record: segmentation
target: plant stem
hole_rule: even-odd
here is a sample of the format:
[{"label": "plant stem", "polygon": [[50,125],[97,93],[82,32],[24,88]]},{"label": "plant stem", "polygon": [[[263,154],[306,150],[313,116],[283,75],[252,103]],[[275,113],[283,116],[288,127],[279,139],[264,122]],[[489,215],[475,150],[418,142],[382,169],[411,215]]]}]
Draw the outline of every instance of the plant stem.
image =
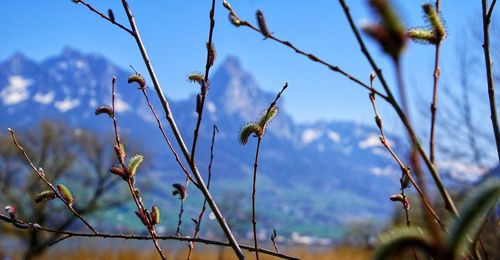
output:
[{"label": "plant stem", "polygon": [[[212,172],[212,167],[214,156],[214,152],[215,136],[218,131],[217,125],[213,125],[212,136],[210,150],[210,159],[208,167],[207,189],[211,188],[210,187]],[[197,238],[198,234],[200,230],[201,224],[206,208],[207,201],[208,200],[204,199],[201,211],[200,211],[195,227],[195,231],[193,237],[193,238]],[[191,256],[194,249],[194,241],[189,244],[189,250],[187,258],[189,260]]]},{"label": "plant stem", "polygon": [[212,0],[212,3],[209,18],[210,16],[210,26],[208,40],[206,48],[207,48],[207,53],[205,69],[204,80],[207,89],[201,91],[201,107],[198,112],[198,114],[193,140],[191,151],[191,158],[190,163],[194,165],[195,159],[196,147],[202,118],[204,105],[209,87],[209,72],[213,62],[214,56],[213,58],[214,53],[210,53],[215,50],[212,49],[213,45],[212,40],[213,36],[213,32],[215,25],[215,21],[214,17],[215,11],[215,0]]},{"label": "plant stem", "polygon": [[180,236],[180,228],[182,224],[182,217],[184,210],[184,199],[181,199],[180,208],[178,216],[178,221],[177,225],[176,234],[178,236]]},{"label": "plant stem", "polygon": [[487,78],[488,92],[489,101],[490,105],[490,116],[492,123],[496,144],[497,150],[497,154],[500,162],[500,130],[496,108],[496,102],[494,84],[492,69],[492,64],[490,50],[490,44],[489,27],[491,20],[491,16],[496,0],[494,0],[488,10],[488,0],[482,0],[483,28],[483,36],[484,40],[482,45],[484,53]]},{"label": "plant stem", "polygon": [[259,259],[258,249],[257,232],[256,227],[257,223],[256,218],[256,182],[257,176],[258,162],[260,147],[262,139],[261,135],[258,138],[254,164],[253,181],[252,202],[252,213],[253,235],[254,241],[255,255],[257,260]]},{"label": "plant stem", "polygon": [[[435,127],[437,107],[437,98],[438,86],[438,82],[440,75],[439,61],[441,40],[435,45],[435,60],[433,78],[434,78],[433,87],[433,95],[431,107],[431,116],[430,139],[429,144],[430,158],[431,162],[435,165],[435,145],[434,141],[435,131]],[[436,6],[439,6],[439,1],[436,1]],[[436,7],[436,11],[439,15],[439,11]]]},{"label": "plant stem", "polygon": [[166,134],[166,133],[156,112],[156,111],[151,103],[146,91],[146,88],[142,88],[141,90],[155,119],[160,130],[163,136],[163,137],[174,156],[176,161],[179,165],[185,174],[188,179],[197,187],[198,187],[198,185],[192,178],[186,168],[185,168],[173,146],[170,141],[170,140]]},{"label": "plant stem", "polygon": [[[115,85],[116,79],[113,75],[112,82],[112,111],[111,116],[113,123],[114,132],[116,144],[121,150],[121,142],[116,118],[115,107],[115,102],[116,96]],[[129,189],[131,195],[136,205],[137,209],[141,214],[145,214],[147,211],[142,203],[141,199],[136,192],[134,185],[131,178],[127,178],[126,182],[127,182]],[[156,239],[155,240],[156,233],[155,235],[154,225],[152,225],[148,217],[146,217],[145,220],[146,223],[144,223],[150,234],[155,247],[158,253],[162,259],[166,259]],[[128,169],[125,163],[123,158],[117,155],[119,162],[126,173],[127,176],[129,176]]]},{"label": "plant stem", "polygon": [[[136,25],[135,19],[128,5],[127,0],[122,0],[122,4],[127,15],[130,25],[132,29],[134,38],[140,51],[153,83],[154,88],[161,103],[164,111],[166,114],[166,118],[181,149],[185,158],[189,162],[191,162],[191,157],[173,116],[167,100],[164,94],[145,48]],[[202,193],[206,199],[220,226],[225,234],[235,253],[239,259],[245,259],[245,258],[232,232],[213,199],[204,182],[195,163],[189,163],[191,169]]]},{"label": "plant stem", "polygon": [[412,142],[420,154],[432,176],[435,183],[445,203],[445,208],[454,215],[457,216],[458,212],[454,203],[443,184],[438,172],[433,163],[431,162],[422,146],[407,117],[396,101],[382,73],[381,69],[379,69],[365,45],[355,24],[350,13],[349,8],[345,2],[345,0],[339,0],[339,1],[348,20],[350,26],[361,48],[361,50],[377,75],[387,95],[387,102],[393,107],[401,121],[405,127]]}]

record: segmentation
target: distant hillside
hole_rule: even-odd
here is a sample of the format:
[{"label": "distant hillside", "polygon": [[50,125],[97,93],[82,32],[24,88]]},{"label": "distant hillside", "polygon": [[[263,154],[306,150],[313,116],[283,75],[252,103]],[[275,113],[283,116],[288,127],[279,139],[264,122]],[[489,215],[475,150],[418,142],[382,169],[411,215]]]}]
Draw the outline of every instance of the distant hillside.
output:
[{"label": "distant hillside", "polygon": [[[395,206],[388,201],[389,195],[398,191],[400,172],[380,144],[377,131],[374,127],[350,122],[318,122],[311,124],[299,124],[282,108],[276,120],[272,122],[264,140],[258,180],[259,226],[262,234],[269,234],[274,227],[286,235],[296,231],[301,234],[325,237],[337,237],[345,226],[355,220],[365,220],[387,216]],[[164,143],[142,95],[135,87],[125,83],[130,73],[114,65],[99,55],[83,53],[67,48],[59,55],[37,63],[19,53],[0,63],[0,126],[18,128],[33,127],[42,118],[51,118],[66,121],[73,126],[97,130],[105,134],[111,133],[111,123],[104,117],[94,117],[94,110],[98,105],[110,103],[110,82],[113,75],[118,77],[118,93],[117,108],[119,124],[124,132],[131,138],[142,142],[154,155],[154,170],[144,178],[156,177],[153,193],[163,204],[173,222],[177,211],[177,201],[169,196],[171,183],[183,181],[183,176]],[[220,131],[216,143],[213,193],[218,200],[231,205],[231,196],[243,197],[245,203],[237,205],[238,209],[228,212],[236,217],[234,221],[242,221],[241,233],[251,226],[247,215],[238,214],[249,209],[251,189],[251,176],[255,144],[252,139],[247,146],[240,145],[237,140],[238,131],[245,122],[255,119],[272,101],[275,94],[261,90],[251,74],[243,68],[237,58],[230,57],[218,63],[211,78],[211,85],[201,130],[199,149],[199,167],[205,175],[208,161],[209,144],[212,124],[217,124]],[[186,100],[170,102],[178,124],[189,144],[195,124],[195,97]],[[192,188],[186,220],[195,215],[199,204],[199,197]],[[397,147],[402,145],[395,136],[389,136],[390,141]],[[185,221],[185,230],[191,230],[190,221]],[[150,91],[151,98],[156,96]]]}]

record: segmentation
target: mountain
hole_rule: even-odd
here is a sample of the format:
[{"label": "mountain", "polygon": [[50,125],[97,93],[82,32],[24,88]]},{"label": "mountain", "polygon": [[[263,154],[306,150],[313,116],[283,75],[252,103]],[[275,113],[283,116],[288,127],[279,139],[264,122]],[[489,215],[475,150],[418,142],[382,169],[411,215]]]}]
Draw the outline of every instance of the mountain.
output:
[{"label": "mountain", "polygon": [[[262,234],[269,234],[274,227],[282,234],[297,233],[334,238],[339,236],[347,225],[355,221],[381,218],[391,213],[395,206],[388,201],[390,194],[398,192],[400,172],[380,143],[377,128],[352,122],[321,122],[302,124],[295,122],[285,109],[281,109],[277,118],[271,123],[263,141],[259,164],[258,187],[258,200],[259,229]],[[165,207],[175,207],[177,202],[168,196],[170,184],[183,181],[183,175],[166,146],[141,92],[134,86],[127,84],[129,73],[96,54],[85,54],[67,47],[61,54],[41,62],[35,62],[18,52],[0,64],[0,127],[21,128],[33,127],[37,121],[47,118],[65,121],[74,126],[112,134],[111,121],[105,117],[94,117],[96,106],[110,103],[111,93],[111,76],[117,76],[117,111],[118,122],[123,132],[132,139],[142,142],[153,156],[154,168],[146,178],[159,177],[151,193],[165,201]],[[216,142],[213,183],[212,190],[229,219],[242,224],[241,233],[247,232],[250,227],[249,211],[255,140],[250,140],[246,146],[240,145],[237,139],[240,128],[247,122],[255,119],[270,103],[276,94],[263,91],[249,72],[244,69],[236,57],[229,57],[219,63],[212,75],[201,129],[197,158],[199,167],[204,175],[208,164],[212,124],[217,124],[219,131]],[[196,119],[194,95],[185,100],[169,100],[178,125],[190,147]],[[198,203],[194,202],[187,210],[186,217],[196,216]],[[388,136],[395,147],[401,146],[397,137]],[[176,210],[171,209],[168,214],[174,222]],[[192,200],[197,201],[200,197],[191,189]],[[154,91],[148,89],[149,96],[156,101]],[[287,94],[277,105],[282,108]],[[159,113],[163,115],[157,102],[153,102]],[[164,126],[168,129],[167,121],[162,119]],[[232,223],[236,230],[237,223]]]}]

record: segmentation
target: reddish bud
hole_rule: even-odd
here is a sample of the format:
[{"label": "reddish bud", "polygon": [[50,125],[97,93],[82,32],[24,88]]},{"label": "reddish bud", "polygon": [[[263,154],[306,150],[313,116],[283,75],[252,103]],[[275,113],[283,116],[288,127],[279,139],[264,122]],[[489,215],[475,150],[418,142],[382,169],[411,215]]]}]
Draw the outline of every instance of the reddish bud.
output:
[{"label": "reddish bud", "polygon": [[148,224],[147,218],[145,214],[141,212],[135,211],[135,213],[139,219],[140,219],[143,224],[143,225],[147,226]]}]

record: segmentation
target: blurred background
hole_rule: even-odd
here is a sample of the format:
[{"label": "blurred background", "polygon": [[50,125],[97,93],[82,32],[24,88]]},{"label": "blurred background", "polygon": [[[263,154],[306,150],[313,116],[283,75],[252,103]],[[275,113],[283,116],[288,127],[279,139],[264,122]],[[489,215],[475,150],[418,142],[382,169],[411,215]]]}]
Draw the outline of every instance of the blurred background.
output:
[{"label": "blurred background", "polygon": [[[389,196],[399,192],[400,169],[380,143],[367,91],[343,77],[244,27],[236,28],[228,21],[228,13],[218,0],[215,12],[214,43],[218,56],[210,75],[211,82],[200,133],[198,164],[205,179],[208,171],[212,125],[217,124],[211,191],[238,239],[246,243],[252,242],[251,202],[253,159],[256,143],[252,139],[247,146],[239,145],[237,135],[245,123],[256,119],[287,81],[290,86],[278,103],[280,113],[270,126],[263,143],[258,180],[258,236],[262,244],[271,249],[270,236],[275,228],[284,251],[307,259],[368,258],[380,232],[404,223],[402,205],[389,202]],[[0,9],[3,39],[0,51],[0,206],[17,205],[19,218],[53,228],[85,231],[85,227],[57,201],[40,205],[33,202],[33,195],[44,189],[13,144],[5,128],[12,127],[36,164],[43,167],[54,183],[64,182],[75,192],[75,206],[99,230],[114,233],[147,234],[134,212],[135,207],[125,184],[107,170],[114,164],[112,122],[107,118],[94,116],[95,107],[111,103],[111,76],[117,76],[117,118],[129,154],[142,153],[146,160],[136,179],[147,205],[157,204],[162,210],[162,223],[157,228],[159,235],[175,234],[180,201],[171,195],[173,183],[184,183],[184,176],[164,142],[141,92],[126,82],[133,68],[146,76],[147,72],[134,40],[125,32],[72,1],[25,1],[3,0]],[[456,198],[486,179],[499,174],[488,107],[482,43],[481,2],[460,0],[442,2],[442,14],[449,36],[442,44],[441,67],[436,140],[438,169]],[[190,73],[204,71],[211,1],[143,1],[131,0],[130,4],[152,61],[181,131],[190,146],[196,121],[195,104],[198,86],[185,80]],[[344,69],[366,83],[372,70],[361,52],[339,4],[335,1],[272,1],[246,0],[230,2],[241,18],[255,23],[255,10],[261,9],[274,36],[291,42],[300,48]],[[150,242],[80,239],[69,239],[51,247],[58,235],[18,230],[0,222],[0,258],[65,258],[131,259],[155,257]],[[434,46],[410,43],[403,56],[402,65],[409,96],[411,117],[423,143],[428,143],[434,62]],[[390,143],[406,162],[408,145],[403,127],[390,106],[377,100]],[[393,1],[407,28],[425,26],[421,6],[427,1]],[[195,226],[190,219],[198,216],[203,200],[198,191],[190,186],[180,234],[192,237]],[[368,47],[396,93],[393,64],[374,42],[367,38]],[[365,1],[350,1],[349,5],[355,22],[360,25],[376,19]],[[119,1],[88,1],[104,14],[111,8],[118,23],[129,24]],[[201,237],[225,240],[213,215],[208,209],[201,230]],[[200,259],[232,257],[230,250],[201,245],[195,249]],[[498,12],[493,12],[491,31],[493,64],[499,59]],[[187,244],[178,242],[161,242],[171,256],[184,259]],[[489,248],[497,248],[499,235],[496,228],[483,237]],[[409,211],[417,225],[420,207],[416,205]],[[159,111],[161,106],[151,88],[147,91]],[[500,71],[494,67],[494,79],[498,82]],[[493,214],[490,224],[496,226],[497,217]],[[382,89],[376,79],[374,88]],[[443,203],[436,195],[435,204]]]}]

